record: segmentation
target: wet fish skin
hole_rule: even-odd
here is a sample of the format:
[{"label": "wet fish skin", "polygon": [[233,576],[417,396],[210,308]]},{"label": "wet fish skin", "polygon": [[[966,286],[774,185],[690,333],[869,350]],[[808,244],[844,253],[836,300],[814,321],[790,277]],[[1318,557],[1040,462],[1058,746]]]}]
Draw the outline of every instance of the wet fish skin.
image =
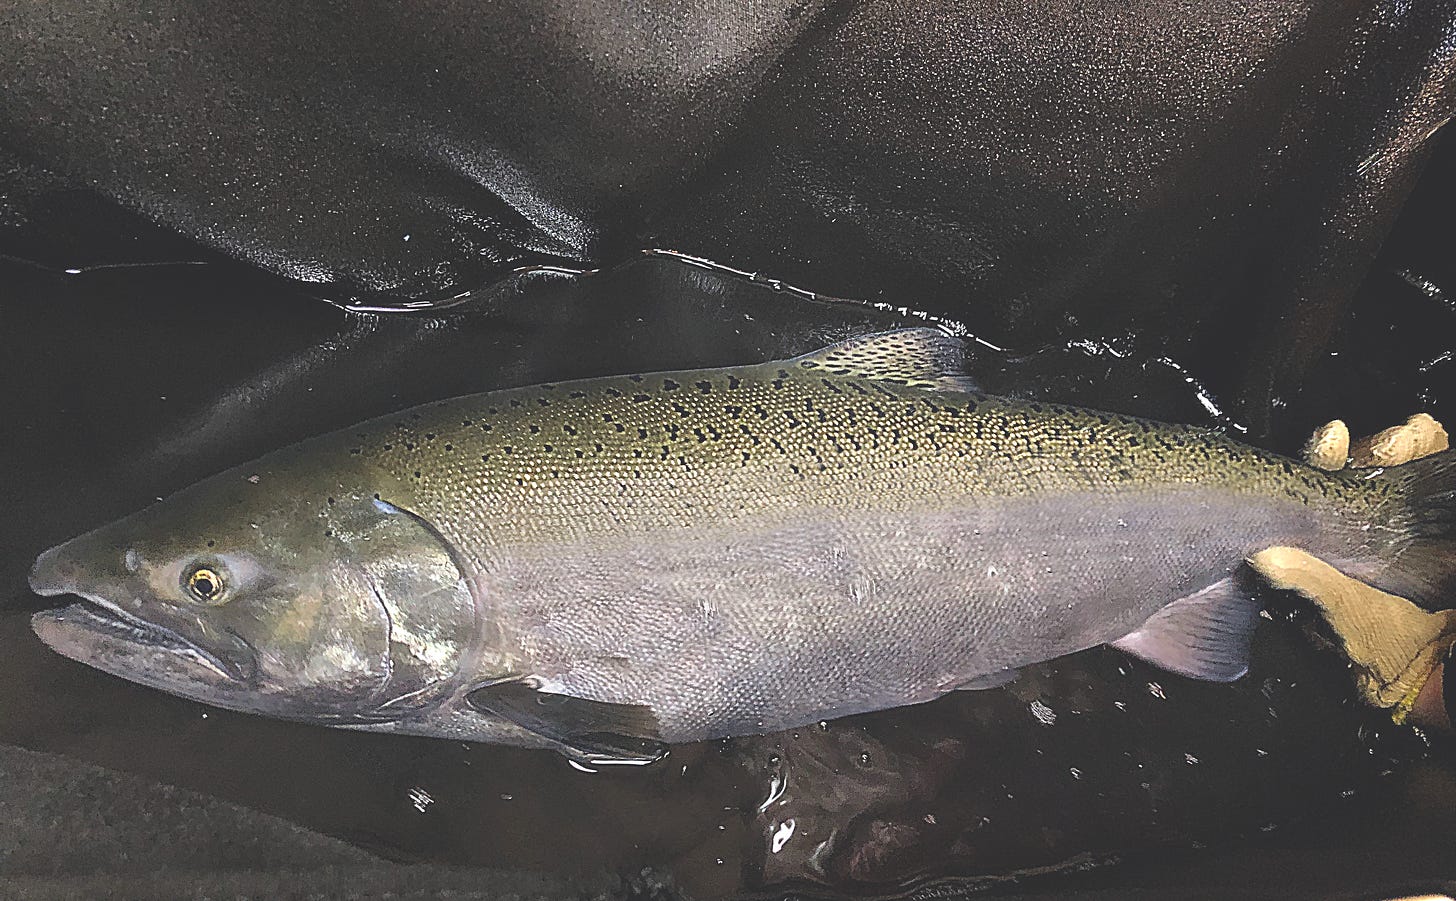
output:
[{"label": "wet fish skin", "polygon": [[[957,342],[929,329],[860,338],[795,360],[723,369],[613,377],[495,392],[433,403],[296,445],[198,484],[149,509],[52,550],[38,560],[31,584],[43,594],[80,593],[167,631],[230,665],[136,668],[124,638],[89,630],[78,612],[38,614],[35,629],[57,650],[118,675],[221,706],[366,728],[568,748],[586,731],[682,741],[777,730],[833,717],[929,700],[952,689],[995,682],[1020,666],[1109,642],[1206,679],[1241,673],[1255,609],[1232,579],[1248,554],[1274,544],[1299,546],[1379,585],[1429,586],[1446,558],[1406,553],[1414,577],[1392,562],[1423,540],[1410,504],[1449,482],[1449,457],[1408,476],[1366,479],[1326,474],[1203,429],[976,393],[959,372]],[[199,561],[224,567],[232,592],[222,605],[199,605],[180,584]],[[564,704],[558,732],[549,714],[521,716],[519,685]]]}]

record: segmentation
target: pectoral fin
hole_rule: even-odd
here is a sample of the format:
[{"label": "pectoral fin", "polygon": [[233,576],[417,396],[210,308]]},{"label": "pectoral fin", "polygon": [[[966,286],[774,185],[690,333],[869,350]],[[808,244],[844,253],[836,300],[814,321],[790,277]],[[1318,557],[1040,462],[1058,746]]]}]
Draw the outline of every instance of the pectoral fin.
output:
[{"label": "pectoral fin", "polygon": [[1117,648],[1173,672],[1207,681],[1232,682],[1248,671],[1250,647],[1260,608],[1233,577],[1228,577],[1194,594],[1174,601],[1157,612],[1137,630],[1111,644]]},{"label": "pectoral fin", "polygon": [[528,678],[484,684],[467,695],[468,703],[476,710],[503,718],[558,744],[569,757],[589,765],[643,765],[655,762],[667,754],[667,747],[659,737],[657,718],[647,706],[609,703],[543,691]]}]

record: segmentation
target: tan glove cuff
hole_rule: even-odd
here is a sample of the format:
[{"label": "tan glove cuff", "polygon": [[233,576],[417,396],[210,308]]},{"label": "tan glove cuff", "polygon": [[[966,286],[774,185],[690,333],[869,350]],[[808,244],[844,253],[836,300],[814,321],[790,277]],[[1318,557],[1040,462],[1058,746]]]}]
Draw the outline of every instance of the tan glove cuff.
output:
[{"label": "tan glove cuff", "polygon": [[1403,723],[1413,707],[1417,698],[1436,669],[1456,642],[1456,634],[1447,634],[1425,647],[1397,677],[1383,685],[1368,671],[1362,671],[1357,680],[1360,691],[1373,706],[1390,709],[1392,718],[1397,723]]}]

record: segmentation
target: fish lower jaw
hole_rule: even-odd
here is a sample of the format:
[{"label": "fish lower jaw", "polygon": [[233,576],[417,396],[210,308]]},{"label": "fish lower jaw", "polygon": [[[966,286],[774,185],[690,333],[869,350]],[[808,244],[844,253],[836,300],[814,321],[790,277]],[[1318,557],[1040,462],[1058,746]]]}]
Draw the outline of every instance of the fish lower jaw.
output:
[{"label": "fish lower jaw", "polygon": [[[65,607],[40,611],[32,616],[32,628],[40,638],[59,653],[90,665],[97,665],[89,656],[68,653],[67,647],[86,644],[88,636],[92,643],[113,645],[119,642],[141,647],[151,653],[161,653],[179,656],[206,670],[219,679],[231,682],[248,682],[251,676],[236,664],[225,660],[172,630],[139,618],[106,599],[82,593],[57,590],[45,595],[74,594],[83,600]],[[125,678],[135,678],[120,673]]]}]

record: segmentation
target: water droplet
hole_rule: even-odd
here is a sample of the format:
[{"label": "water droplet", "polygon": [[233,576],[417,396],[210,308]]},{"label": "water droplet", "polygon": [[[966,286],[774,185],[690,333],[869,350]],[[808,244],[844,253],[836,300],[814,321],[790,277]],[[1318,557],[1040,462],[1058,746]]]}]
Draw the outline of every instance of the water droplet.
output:
[{"label": "water droplet", "polygon": [[796,825],[795,819],[791,818],[781,823],[774,832],[771,843],[771,852],[776,854],[780,852],[784,846],[793,835]]},{"label": "water droplet", "polygon": [[768,795],[760,804],[757,809],[758,814],[764,812],[783,798],[787,787],[787,782],[782,773],[774,772],[770,779]]}]

